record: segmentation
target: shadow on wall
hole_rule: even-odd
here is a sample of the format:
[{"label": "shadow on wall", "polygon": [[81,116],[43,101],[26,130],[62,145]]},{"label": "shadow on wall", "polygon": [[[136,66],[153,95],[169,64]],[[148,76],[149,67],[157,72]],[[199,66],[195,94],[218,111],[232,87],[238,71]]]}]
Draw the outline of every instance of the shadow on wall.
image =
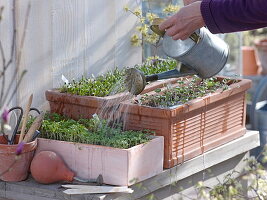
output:
[{"label": "shadow on wall", "polygon": [[[134,33],[135,29],[134,23],[136,23],[137,19],[133,21],[131,18],[128,18],[128,13],[124,12],[122,3],[121,10],[117,8],[114,18],[114,22],[112,18],[110,26],[107,22],[103,22],[108,25],[104,28],[100,25],[97,24],[99,13],[93,15],[89,11],[84,14],[83,19],[85,23],[84,26],[79,27],[79,32],[76,36],[76,38],[71,38],[67,45],[62,40],[59,35],[54,38],[60,39],[59,46],[66,50],[57,51],[53,60],[53,79],[54,87],[58,87],[63,84],[61,77],[62,74],[69,80],[81,78],[83,75],[87,77],[93,74],[96,76],[105,72],[117,66],[121,68],[125,66],[129,63],[134,63],[141,62],[141,48],[135,47],[131,47],[130,40],[130,36]],[[129,6],[133,6],[137,3],[131,1]],[[71,52],[68,58],[66,52]],[[70,29],[77,27],[74,24]],[[90,19],[87,24],[86,19]],[[100,31],[102,27],[103,32]],[[91,7],[90,10],[94,10]]]},{"label": "shadow on wall", "polygon": [[[101,58],[92,61],[92,56],[89,56],[84,59],[88,60],[84,63],[91,63],[86,66],[87,70],[87,75],[93,74],[96,76],[114,68],[115,67],[123,68],[131,63],[136,64],[141,61],[141,47],[132,47],[130,41],[131,36],[135,33],[135,25],[138,19],[123,10],[123,5],[121,5],[121,9],[119,12],[117,11],[114,25],[108,29],[102,37],[100,37],[92,43],[91,42],[90,47],[85,50],[87,52],[86,55],[90,55],[94,52],[95,53],[99,53],[107,43],[111,42],[107,39],[114,37],[114,42],[111,48],[107,51],[101,55]],[[134,1],[127,5],[130,7],[136,7],[136,2]],[[96,32],[92,35],[97,35],[100,34]],[[129,26],[129,22],[133,26]],[[135,20],[134,24],[132,18]],[[136,54],[138,56],[132,56]],[[140,57],[140,59],[136,59]]]}]

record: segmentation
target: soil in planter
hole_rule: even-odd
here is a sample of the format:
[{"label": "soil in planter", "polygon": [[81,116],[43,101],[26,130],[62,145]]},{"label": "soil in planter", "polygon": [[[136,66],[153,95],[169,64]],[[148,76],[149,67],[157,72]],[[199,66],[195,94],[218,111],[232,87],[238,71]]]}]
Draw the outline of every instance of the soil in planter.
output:
[{"label": "soil in planter", "polygon": [[228,89],[230,84],[234,83],[231,79],[225,78],[221,80],[215,77],[206,79],[202,79],[196,76],[192,76],[190,77],[182,78],[176,83],[178,84],[170,85],[163,89],[156,89],[154,94],[148,95],[145,94],[136,99],[135,98],[135,103],[152,107],[169,108],[183,104],[189,101],[206,95],[214,92],[219,89],[224,90]]},{"label": "soil in planter", "polygon": [[[55,113],[47,113],[40,129],[42,138],[64,141],[81,143],[107,146],[111,147],[127,149],[140,144],[148,142],[152,133],[151,131],[122,131],[121,124],[113,124],[113,128],[108,125],[106,120],[99,119],[97,115],[90,119],[81,119],[77,121],[70,119]],[[29,127],[32,121],[32,120],[28,123]]]}]

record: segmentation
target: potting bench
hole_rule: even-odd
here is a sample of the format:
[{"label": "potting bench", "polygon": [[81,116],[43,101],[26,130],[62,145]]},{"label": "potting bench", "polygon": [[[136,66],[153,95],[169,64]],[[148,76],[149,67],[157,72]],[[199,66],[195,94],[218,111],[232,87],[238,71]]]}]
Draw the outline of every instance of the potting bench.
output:
[{"label": "potting bench", "polygon": [[259,133],[256,131],[248,131],[245,135],[228,143],[214,149],[170,169],[166,169],[160,174],[130,187],[135,191],[131,194],[126,194],[120,193],[115,194],[81,195],[68,195],[64,194],[60,184],[42,185],[36,183],[31,177],[26,181],[13,183],[5,182],[0,182],[0,197],[5,198],[19,200],[56,200],[60,199],[75,200],[112,200],[147,199],[150,195],[154,195],[158,199],[179,199],[183,193],[184,200],[188,198],[185,196],[190,196],[194,195],[194,187],[198,181],[204,181],[205,186],[212,186],[218,184],[218,179],[222,180],[224,176],[230,173],[234,170],[241,172],[244,168],[246,164],[245,158],[248,158],[250,150],[258,146],[259,146]]}]

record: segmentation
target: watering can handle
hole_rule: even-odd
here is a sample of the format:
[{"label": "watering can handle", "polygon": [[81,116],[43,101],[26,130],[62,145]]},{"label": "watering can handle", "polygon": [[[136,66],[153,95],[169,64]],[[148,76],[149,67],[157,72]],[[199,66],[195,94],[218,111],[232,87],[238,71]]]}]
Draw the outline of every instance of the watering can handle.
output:
[{"label": "watering can handle", "polygon": [[164,79],[175,78],[182,77],[190,75],[193,75],[198,74],[194,70],[190,68],[186,65],[182,63],[179,63],[179,69],[175,69],[171,70],[156,74],[150,75],[145,76],[146,82],[158,80]]},{"label": "watering can handle", "polygon": [[154,75],[147,75],[146,78],[146,82],[149,82],[158,80],[159,78],[157,74],[152,74]]},{"label": "watering can handle", "polygon": [[[150,27],[151,30],[158,35],[162,37],[163,37],[165,33],[166,32],[159,29],[159,24],[163,22],[165,20],[161,18],[155,18],[153,21],[152,25]],[[195,32],[193,33],[188,37],[196,43],[198,43],[199,42],[201,38],[200,35]]]},{"label": "watering can handle", "polygon": [[188,37],[191,39],[197,44],[198,44],[201,38],[195,31],[194,33],[193,33]]}]

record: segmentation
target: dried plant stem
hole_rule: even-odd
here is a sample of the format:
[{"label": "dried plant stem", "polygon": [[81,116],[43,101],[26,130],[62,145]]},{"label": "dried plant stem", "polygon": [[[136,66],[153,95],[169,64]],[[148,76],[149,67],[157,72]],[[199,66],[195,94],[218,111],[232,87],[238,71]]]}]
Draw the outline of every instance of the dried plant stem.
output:
[{"label": "dried plant stem", "polygon": [[10,171],[17,161],[17,159],[15,159],[10,165],[7,169],[2,172],[0,172],[0,178],[2,176],[9,171]]},{"label": "dried plant stem", "polygon": [[[0,110],[1,110],[3,106],[10,103],[17,90],[19,85],[20,85],[22,79],[26,72],[26,70],[23,70],[19,76],[19,77],[16,76],[18,76],[19,68],[21,60],[22,52],[24,45],[28,23],[30,11],[30,5],[29,3],[27,9],[26,13],[22,36],[19,47],[15,65],[15,68],[7,87],[5,91],[6,81],[6,72],[13,62],[15,56],[16,50],[16,32],[17,34],[16,25],[16,0],[13,0],[12,17],[12,21],[13,31],[11,47],[10,58],[7,63],[6,60],[7,60],[5,55],[3,46],[1,40],[0,43],[0,52],[2,60],[3,67],[3,71],[1,72],[0,73],[0,78],[2,78],[2,83],[0,95]],[[12,91],[12,85],[13,87],[15,80],[18,78],[18,80],[16,83],[15,87]]]}]

